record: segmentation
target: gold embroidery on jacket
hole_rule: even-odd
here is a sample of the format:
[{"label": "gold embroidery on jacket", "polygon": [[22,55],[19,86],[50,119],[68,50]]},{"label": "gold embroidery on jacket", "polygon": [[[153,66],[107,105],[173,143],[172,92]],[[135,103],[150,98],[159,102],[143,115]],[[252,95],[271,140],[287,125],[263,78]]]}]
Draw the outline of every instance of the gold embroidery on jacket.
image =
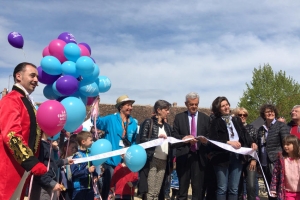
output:
[{"label": "gold embroidery on jacket", "polygon": [[14,158],[16,159],[18,163],[21,163],[27,159],[31,156],[33,156],[33,153],[30,148],[23,144],[21,138],[16,136],[15,137],[15,132],[9,132],[8,136],[9,138],[9,142],[8,140],[9,146],[10,148],[13,153]]},{"label": "gold embroidery on jacket", "polygon": [[36,137],[34,149],[35,153],[39,150],[38,149],[40,142],[41,134],[41,130],[38,124],[37,123],[36,133]]}]

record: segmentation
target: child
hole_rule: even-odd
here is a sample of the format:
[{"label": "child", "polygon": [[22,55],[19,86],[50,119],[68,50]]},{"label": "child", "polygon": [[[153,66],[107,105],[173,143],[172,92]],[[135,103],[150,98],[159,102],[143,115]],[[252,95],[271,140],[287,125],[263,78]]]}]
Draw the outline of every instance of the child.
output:
[{"label": "child", "polygon": [[173,160],[173,170],[171,174],[171,183],[170,188],[172,189],[172,193],[171,200],[179,199],[178,198],[179,186],[179,182],[176,170],[176,156]]},{"label": "child", "polygon": [[[93,200],[94,198],[94,193],[93,186],[94,182],[96,182],[98,174],[95,171],[95,166],[92,165],[92,162],[84,162],[86,163],[81,163],[72,165],[71,168],[73,187],[73,192],[72,199],[75,200]],[[93,140],[92,142],[93,137],[91,133],[86,131],[81,131],[81,132],[77,134],[76,140],[77,140],[79,146],[79,150],[78,151],[73,157],[73,159],[85,157],[88,157],[90,154],[88,148],[91,147]]]},{"label": "child", "polygon": [[47,173],[41,176],[35,176],[34,178],[33,185],[31,190],[31,194],[30,198],[33,199],[41,199],[45,200],[49,199],[57,199],[57,192],[65,189],[63,185],[62,185],[57,182],[57,178],[59,170],[59,166],[60,167],[67,164],[73,164],[73,160],[71,158],[67,159],[60,159],[56,160],[54,157],[54,148],[50,153],[50,143],[51,142],[47,141],[47,137],[46,134],[43,134],[42,137],[40,151],[39,156],[38,158],[40,162],[44,163],[45,166],[48,166],[49,160],[50,162],[49,169]]},{"label": "child", "polygon": [[300,186],[299,182],[300,170],[300,159],[299,145],[300,143],[298,139],[295,135],[289,135],[284,138],[283,143],[284,149],[282,153],[283,154],[279,154],[279,158],[275,164],[273,172],[272,181],[270,186],[270,190],[271,194],[279,200],[300,200]]},{"label": "child", "polygon": [[138,179],[138,173],[136,172],[131,172],[129,168],[127,167],[124,159],[124,155],[121,156],[124,162],[117,165],[114,170],[110,185],[112,193],[114,193],[115,197],[115,200],[122,199],[130,200],[133,199],[135,189],[133,188],[136,186]]},{"label": "child", "polygon": [[[69,167],[68,165],[61,168],[61,181],[64,186],[66,189],[66,190],[61,192],[60,200],[71,200],[72,198],[72,187],[73,189],[72,176],[70,166]],[[62,159],[67,158],[72,158],[74,154],[78,151],[78,145],[76,141],[74,140],[68,140],[64,142],[61,154],[61,157]]]}]

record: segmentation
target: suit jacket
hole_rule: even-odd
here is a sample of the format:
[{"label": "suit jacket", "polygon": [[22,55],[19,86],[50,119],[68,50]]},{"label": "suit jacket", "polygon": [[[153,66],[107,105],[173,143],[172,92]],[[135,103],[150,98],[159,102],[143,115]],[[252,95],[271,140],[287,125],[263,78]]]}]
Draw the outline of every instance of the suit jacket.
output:
[{"label": "suit jacket", "polygon": [[[217,118],[213,119],[211,125],[209,138],[212,140],[220,142],[225,143],[230,140],[228,130],[225,121],[220,117],[215,117]],[[236,117],[232,117],[232,122],[238,134],[239,138],[239,142],[240,142],[242,147],[250,147],[251,145],[254,141],[246,131],[245,127],[242,123],[240,118]],[[216,164],[227,165],[229,164],[229,158],[230,152],[219,147],[215,145],[212,145],[212,151],[210,154],[212,164]]]},{"label": "suit jacket", "polygon": [[[190,135],[190,128],[188,116],[188,111],[185,111],[185,112],[177,114],[175,117],[173,125],[173,130],[172,134],[175,138],[180,139],[188,135]],[[210,118],[206,114],[199,112],[198,111],[197,128],[197,136],[203,136],[208,137],[209,132]],[[190,149],[190,143],[180,143],[175,145],[176,149],[176,153],[177,161],[180,156],[180,160],[185,157],[187,158],[187,154],[189,153]],[[205,167],[206,163],[206,147],[199,140],[197,144],[198,148],[197,152],[199,156],[202,167]]]}]

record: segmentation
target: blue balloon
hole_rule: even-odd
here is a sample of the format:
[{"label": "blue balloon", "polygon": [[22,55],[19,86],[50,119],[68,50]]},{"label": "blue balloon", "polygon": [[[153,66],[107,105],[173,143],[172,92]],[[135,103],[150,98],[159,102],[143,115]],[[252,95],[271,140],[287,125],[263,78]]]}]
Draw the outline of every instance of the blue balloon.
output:
[{"label": "blue balloon", "polygon": [[56,87],[56,80],[52,85],[52,89],[55,95],[57,95],[59,97],[65,96],[59,92]]},{"label": "blue balloon", "polygon": [[[70,75],[76,78],[77,78],[81,75],[77,72],[76,65],[74,62],[70,61],[66,61],[62,64],[61,69],[62,67],[62,74],[65,75]],[[70,43],[68,44],[72,44],[74,43]]]},{"label": "blue balloon", "polygon": [[104,93],[108,91],[111,87],[111,82],[109,78],[105,76],[99,76],[97,80],[96,79],[97,86],[98,84],[99,91],[100,93]]},{"label": "blue balloon", "polygon": [[87,76],[84,76],[83,74],[82,78],[84,79],[80,80],[84,83],[89,84],[95,82],[95,81],[98,77],[100,73],[100,69],[99,69],[98,65],[94,64],[94,69],[93,73]]},{"label": "blue balloon", "polygon": [[53,100],[57,99],[59,96],[55,94],[54,90],[52,89],[52,85],[54,84],[48,84],[50,85],[46,85],[43,90],[43,92],[44,96],[48,99]]},{"label": "blue balloon", "polygon": [[77,44],[73,43],[69,43],[64,46],[64,54],[66,58],[70,61],[76,62],[80,56],[80,49]]},{"label": "blue balloon", "polygon": [[[99,154],[106,153],[112,151],[112,146],[109,140],[105,139],[100,139],[98,140],[92,144],[91,149],[90,147],[91,152],[91,156],[97,155]],[[94,166],[96,166],[100,165],[105,162],[108,158],[103,158],[105,159],[93,160],[92,162]]]},{"label": "blue balloon", "polygon": [[41,63],[42,70],[48,74],[53,75],[60,75],[62,72],[61,64],[59,60],[56,57],[52,56],[46,56],[42,58]]},{"label": "blue balloon", "polygon": [[98,85],[94,82],[90,84],[85,84],[84,82],[80,82],[79,87],[79,89],[80,93],[87,97],[93,97],[98,95],[99,93]]},{"label": "blue balloon", "polygon": [[74,97],[67,97],[61,101],[61,103],[64,107],[66,110],[67,118],[66,123],[64,127],[65,130],[69,132],[73,132],[74,131],[83,123],[86,116],[86,108],[82,101],[78,98]]},{"label": "blue balloon", "polygon": [[141,169],[142,169],[145,164],[147,159],[147,155],[145,150],[142,146],[138,145],[132,145],[127,149],[124,160],[129,169],[133,172],[137,172]]},{"label": "blue balloon", "polygon": [[92,74],[94,70],[94,63],[92,59],[90,57],[86,56],[82,56],[76,61],[76,65],[77,71],[80,75],[84,76],[88,76],[92,75]]},{"label": "blue balloon", "polygon": [[61,132],[58,133],[52,137],[48,137],[48,140],[53,140],[51,141],[57,140],[60,136]]}]

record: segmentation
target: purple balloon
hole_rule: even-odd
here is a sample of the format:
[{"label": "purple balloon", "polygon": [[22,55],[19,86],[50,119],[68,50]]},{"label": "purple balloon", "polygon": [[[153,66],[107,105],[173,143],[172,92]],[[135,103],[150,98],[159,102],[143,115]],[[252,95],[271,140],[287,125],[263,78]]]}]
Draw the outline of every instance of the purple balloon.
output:
[{"label": "purple balloon", "polygon": [[44,84],[52,84],[61,76],[59,75],[53,75],[47,74],[47,73],[43,71],[41,66],[40,65],[37,69],[38,73],[38,78],[39,82],[40,82]]},{"label": "purple balloon", "polygon": [[60,39],[66,42],[67,43],[73,43],[77,44],[76,40],[73,34],[68,32],[65,32],[61,33],[58,37],[58,39]]},{"label": "purple balloon", "polygon": [[24,42],[23,38],[21,34],[17,32],[12,32],[8,34],[8,41],[13,47],[21,49],[23,48]]},{"label": "purple balloon", "polygon": [[84,46],[85,46],[89,51],[91,55],[91,50],[90,46],[86,43],[82,42],[83,43],[78,43]]},{"label": "purple balloon", "polygon": [[70,75],[63,75],[65,76],[61,76],[58,80],[57,78],[56,85],[56,87],[57,91],[64,95],[68,96],[74,93],[78,90],[79,85],[79,81],[78,83],[77,79]]}]

